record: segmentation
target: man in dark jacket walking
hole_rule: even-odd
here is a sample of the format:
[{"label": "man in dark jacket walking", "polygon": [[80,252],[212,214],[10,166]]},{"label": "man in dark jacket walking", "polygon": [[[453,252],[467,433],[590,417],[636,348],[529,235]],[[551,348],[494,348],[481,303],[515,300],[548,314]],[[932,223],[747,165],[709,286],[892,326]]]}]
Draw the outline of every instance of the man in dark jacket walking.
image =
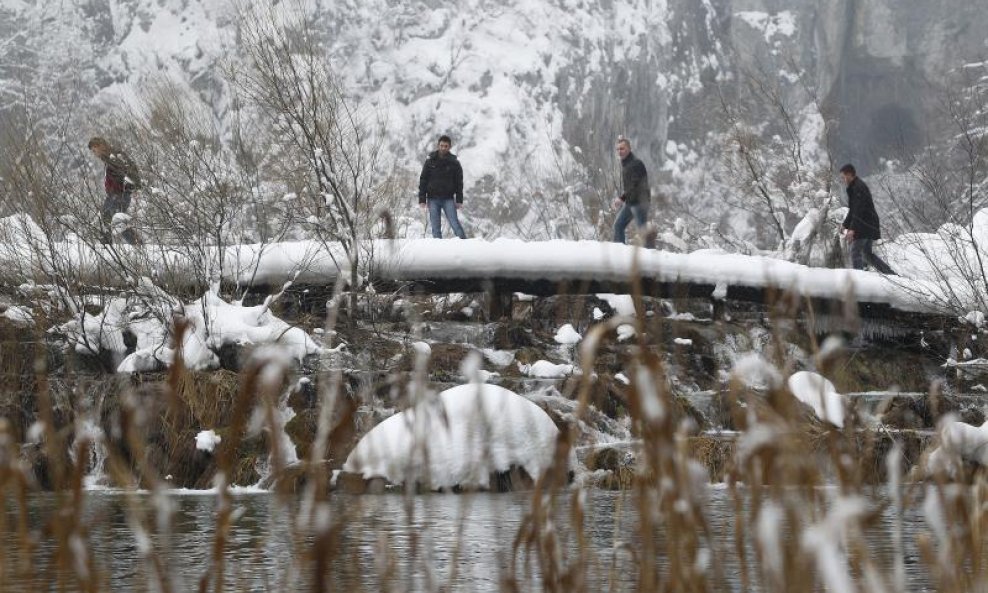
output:
[{"label": "man in dark jacket walking", "polygon": [[433,238],[441,238],[441,213],[444,212],[452,230],[458,238],[465,239],[465,233],[458,219],[457,210],[461,208],[463,203],[463,175],[462,168],[456,156],[450,152],[451,142],[449,136],[444,135],[439,138],[437,150],[431,153],[424,164],[420,177],[418,201],[421,208],[428,209]]},{"label": "man in dark jacket walking", "polygon": [[[122,150],[113,147],[102,137],[92,137],[88,144],[89,150],[105,164],[104,187],[106,194],[102,207],[102,216],[103,228],[101,232],[101,242],[109,245],[112,241],[112,224],[115,213],[126,213],[130,205],[133,191],[141,189],[142,185],[137,167],[128,155]],[[136,233],[128,226],[121,234],[124,240],[131,245],[139,242]]]},{"label": "man in dark jacket walking", "polygon": [[874,241],[880,239],[879,218],[869,188],[856,174],[855,168],[849,163],[839,169],[846,186],[849,211],[841,226],[846,230],[845,237],[850,244],[852,264],[854,269],[863,269],[865,260],[882,274],[896,275],[890,266],[872,251]]},{"label": "man in dark jacket walking", "polygon": [[619,138],[617,145],[617,153],[621,159],[622,169],[622,184],[624,193],[614,200],[614,209],[620,209],[614,223],[614,242],[624,244],[626,240],[626,228],[634,217],[639,234],[645,234],[645,247],[654,247],[654,236],[646,231],[647,219],[650,202],[650,192],[647,172],[643,163],[631,151],[630,141],[624,138]]}]

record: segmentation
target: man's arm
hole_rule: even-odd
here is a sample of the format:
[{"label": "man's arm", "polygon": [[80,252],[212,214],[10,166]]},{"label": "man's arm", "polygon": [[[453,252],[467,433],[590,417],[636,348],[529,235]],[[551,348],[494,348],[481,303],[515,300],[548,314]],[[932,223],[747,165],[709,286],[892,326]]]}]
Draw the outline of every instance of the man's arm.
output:
[{"label": "man's arm", "polygon": [[426,202],[427,189],[429,180],[429,176],[428,159],[422,169],[420,176],[419,184],[418,203],[425,206]]},{"label": "man's arm", "polygon": [[855,216],[856,201],[855,196],[856,189],[852,186],[848,186],[846,190],[848,201],[848,212],[841,226],[846,229],[851,229]]},{"label": "man's arm", "polygon": [[455,202],[459,204],[463,204],[463,172],[461,164],[456,160],[456,166],[454,172],[455,189],[454,194]]}]

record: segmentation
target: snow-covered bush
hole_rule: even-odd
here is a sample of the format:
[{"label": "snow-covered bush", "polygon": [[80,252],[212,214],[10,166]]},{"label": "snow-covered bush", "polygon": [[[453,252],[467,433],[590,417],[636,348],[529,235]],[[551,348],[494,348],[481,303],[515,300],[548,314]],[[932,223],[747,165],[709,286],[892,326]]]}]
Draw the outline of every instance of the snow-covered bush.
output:
[{"label": "snow-covered bush", "polygon": [[[291,326],[271,313],[269,303],[251,307],[229,302],[210,292],[189,303],[184,303],[156,288],[144,278],[133,295],[112,298],[99,314],[82,313],[80,318],[65,323],[61,328],[69,337],[76,351],[83,354],[97,355],[103,352],[110,352],[117,364],[116,370],[121,373],[159,370],[172,365],[175,355],[175,322],[180,321],[186,325],[182,335],[182,353],[184,364],[194,370],[219,369],[221,349],[227,346],[250,347],[270,344],[285,349],[290,356],[300,362],[308,355],[319,353],[320,347],[300,328]],[[133,336],[136,343],[134,350],[129,353],[124,337],[125,333]]]}]

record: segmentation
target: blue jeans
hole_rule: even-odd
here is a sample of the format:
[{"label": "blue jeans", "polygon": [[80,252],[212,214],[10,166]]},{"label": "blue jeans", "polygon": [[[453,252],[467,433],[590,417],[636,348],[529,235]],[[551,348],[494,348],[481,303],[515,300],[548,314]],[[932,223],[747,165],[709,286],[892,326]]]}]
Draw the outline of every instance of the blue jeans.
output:
[{"label": "blue jeans", "polygon": [[853,269],[863,270],[865,261],[866,261],[879,272],[886,275],[896,275],[888,264],[872,251],[873,239],[856,239],[851,242],[850,249]]},{"label": "blue jeans", "polygon": [[441,229],[441,213],[444,212],[451,228],[454,234],[461,239],[465,239],[465,233],[458,219],[456,207],[454,198],[429,198],[427,201],[431,228],[432,228],[432,238],[442,238]]},{"label": "blue jeans", "polygon": [[[613,241],[622,244],[626,243],[626,236],[625,229],[634,217],[639,233],[643,233],[647,224],[648,204],[629,204],[625,203],[619,211],[614,223],[614,236]],[[646,247],[651,247],[650,241],[646,241]]]}]

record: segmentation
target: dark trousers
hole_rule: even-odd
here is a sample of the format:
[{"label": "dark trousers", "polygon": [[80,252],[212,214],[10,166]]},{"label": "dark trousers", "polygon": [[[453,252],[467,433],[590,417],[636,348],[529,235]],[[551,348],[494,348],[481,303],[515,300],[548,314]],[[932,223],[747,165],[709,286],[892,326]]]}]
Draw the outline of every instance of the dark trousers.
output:
[{"label": "dark trousers", "polygon": [[[107,193],[107,194],[102,206],[102,215],[103,229],[101,239],[102,244],[108,244],[112,243],[112,222],[113,216],[117,213],[126,213],[129,208],[131,201],[131,192],[119,192]],[[138,242],[136,233],[129,227],[121,233],[122,238],[129,244],[135,244]]]},{"label": "dark trousers", "polygon": [[888,264],[872,251],[874,239],[856,239],[852,241],[850,246],[852,265],[854,269],[864,269],[865,261],[882,274],[891,275],[895,275],[895,273]]}]

